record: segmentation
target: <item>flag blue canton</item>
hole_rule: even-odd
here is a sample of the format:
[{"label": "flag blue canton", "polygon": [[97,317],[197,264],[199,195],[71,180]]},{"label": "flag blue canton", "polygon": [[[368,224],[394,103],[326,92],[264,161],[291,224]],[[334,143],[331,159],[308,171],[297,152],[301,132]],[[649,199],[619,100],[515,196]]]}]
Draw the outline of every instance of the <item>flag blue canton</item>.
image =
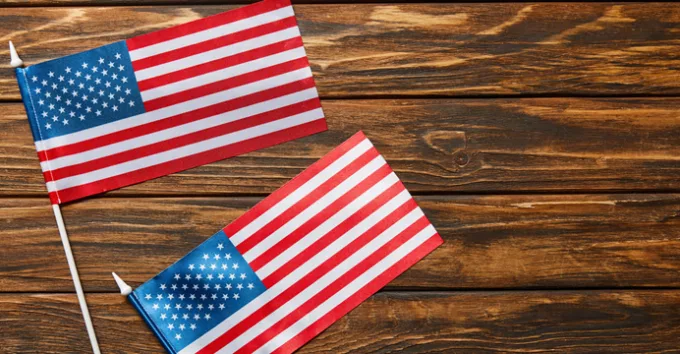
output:
[{"label": "flag blue canton", "polygon": [[140,114],[145,112],[143,102],[137,84],[125,41],[122,41],[91,50],[30,66],[23,70],[26,86],[31,98],[27,108],[33,112],[35,122],[30,122],[33,126],[35,140],[42,140],[75,132]]},{"label": "flag blue canton", "polygon": [[174,264],[132,292],[138,305],[147,314],[148,318],[174,349],[178,351],[227,318],[267,289],[242,256],[236,249],[223,231],[220,231]]}]

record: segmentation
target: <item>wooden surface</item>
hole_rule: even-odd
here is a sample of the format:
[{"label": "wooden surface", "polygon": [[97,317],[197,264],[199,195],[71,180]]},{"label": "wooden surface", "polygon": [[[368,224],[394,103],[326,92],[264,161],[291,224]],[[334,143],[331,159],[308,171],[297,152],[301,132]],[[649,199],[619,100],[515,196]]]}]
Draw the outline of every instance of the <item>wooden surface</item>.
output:
[{"label": "wooden surface", "polygon": [[[109,272],[119,271],[134,287],[154,275],[360,129],[366,133],[405,182],[446,243],[299,351],[303,353],[639,352],[672,353],[680,346],[680,5],[668,3],[437,3],[343,4],[312,0],[295,8],[330,127],[327,132],[66,205],[63,210],[103,353],[157,353],[162,349],[134,311],[116,291]],[[12,71],[4,47],[0,52],[0,248],[0,353],[88,353],[89,345]],[[181,0],[42,0],[31,2],[0,0],[0,41],[14,40],[28,65],[229,9],[234,5],[197,5]]]},{"label": "wooden surface", "polygon": [[[211,164],[115,191],[109,195],[233,195],[270,193],[360,129],[366,133],[413,193],[559,192],[608,191],[680,191],[680,127],[677,110],[680,99],[639,98],[629,99],[541,98],[513,99],[438,99],[324,100],[323,107],[328,119],[329,131],[257,152]],[[0,104],[0,145],[0,195],[47,196],[23,107],[20,103]]]},{"label": "wooden surface", "polygon": [[[417,201],[445,240],[444,244],[392,283],[390,289],[446,289],[599,288],[680,286],[680,239],[677,234],[680,224],[680,194],[616,194],[612,195],[560,195],[418,196]],[[112,270],[124,275],[129,284],[136,286],[149,279],[256,203],[260,198],[188,198],[93,198],[64,207],[64,217],[69,223],[70,236],[85,289],[96,292],[115,292],[117,288],[110,275]],[[54,237],[52,209],[43,199],[6,199],[0,199],[0,216],[8,221],[0,233],[0,238],[13,240],[0,249],[0,257],[13,267],[0,268],[0,288],[37,292],[66,292],[73,288],[59,239]]]},{"label": "wooden surface", "polygon": [[[328,98],[437,95],[442,96],[541,95],[674,95],[680,93],[680,81],[675,79],[680,65],[677,48],[680,37],[680,4],[634,4],[568,3],[558,4],[492,3],[488,4],[403,4],[396,5],[352,4],[299,5],[295,8],[304,41],[321,95]],[[75,7],[51,8],[43,11],[33,8],[5,8],[0,15],[0,40],[12,39],[21,49],[22,58],[28,64],[76,52],[233,8],[234,7],[210,6]],[[0,98],[17,100],[20,96],[11,70],[0,70]],[[2,61],[0,68],[8,68],[8,61]]]},{"label": "wooden surface", "polygon": [[[375,295],[299,350],[299,354],[328,353],[455,353],[488,352],[587,352],[607,353],[638,352],[677,353],[677,339],[680,335],[680,292],[676,290],[599,291],[547,291],[441,292],[385,292]],[[39,347],[41,353],[87,352],[90,348],[74,294],[14,295],[0,295],[0,331],[14,335],[4,339],[3,350],[9,352],[34,352]],[[87,297],[103,353],[161,353],[162,349],[142,320],[126,301],[117,294],[92,294]],[[16,328],[31,328],[20,333]]]}]

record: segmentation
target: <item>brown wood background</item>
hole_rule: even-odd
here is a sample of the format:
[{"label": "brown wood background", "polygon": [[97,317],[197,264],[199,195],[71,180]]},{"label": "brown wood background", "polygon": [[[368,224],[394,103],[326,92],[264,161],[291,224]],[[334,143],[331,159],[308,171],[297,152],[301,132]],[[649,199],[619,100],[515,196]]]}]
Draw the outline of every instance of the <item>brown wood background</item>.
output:
[{"label": "brown wood background", "polygon": [[[115,270],[137,287],[360,129],[368,135],[410,189],[446,243],[303,348],[300,353],[639,352],[672,353],[680,347],[680,5],[671,3],[391,3],[340,3],[324,0],[294,5],[330,127],[327,132],[65,205],[63,211],[103,353],[156,353],[162,349],[136,313],[117,292],[109,274]],[[239,1],[132,0],[0,0],[0,161],[0,353],[88,353],[89,345],[16,85],[4,43],[11,38],[28,65],[234,8]]]}]

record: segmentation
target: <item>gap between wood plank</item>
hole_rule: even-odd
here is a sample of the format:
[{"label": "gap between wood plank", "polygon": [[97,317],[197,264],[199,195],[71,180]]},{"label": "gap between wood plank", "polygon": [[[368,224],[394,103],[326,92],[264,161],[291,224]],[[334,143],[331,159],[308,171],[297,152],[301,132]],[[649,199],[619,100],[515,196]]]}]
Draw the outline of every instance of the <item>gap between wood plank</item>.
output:
[{"label": "gap between wood plank", "polygon": [[[185,4],[193,6],[226,5],[244,5],[251,4],[258,1],[243,1],[239,0],[233,1],[197,1],[189,3],[185,1],[149,0],[136,1],[117,0],[105,2],[85,1],[76,1],[67,2],[55,2],[54,4],[46,5],[47,2],[39,1],[35,6],[28,2],[4,2],[0,1],[0,8],[56,8],[79,7],[95,7],[134,6],[139,7],[176,6]],[[361,0],[357,1],[349,0],[294,0],[292,5],[325,5],[348,4],[434,4],[463,4],[486,3],[508,3],[502,0],[468,1],[426,0],[421,1],[399,0]],[[561,3],[603,3],[634,4],[639,2],[631,1],[624,2],[609,0],[562,0]],[[528,1],[513,1],[513,3],[529,3],[533,4],[550,3],[552,1]]]},{"label": "gap between wood plank", "polygon": [[[462,191],[458,192],[438,191],[428,191],[410,192],[414,196],[442,197],[453,196],[477,196],[481,197],[488,196],[548,196],[553,195],[557,196],[564,195],[630,195],[675,194],[680,193],[680,189],[647,189],[643,190],[598,190],[594,191],[584,190],[566,190],[558,191],[542,190],[530,191],[491,191],[487,192],[481,191]],[[169,198],[178,199],[205,198],[264,198],[272,193],[228,193],[222,194],[218,193],[202,194],[124,194],[119,191],[116,194],[92,196],[85,199],[165,199]],[[35,194],[7,194],[0,195],[0,199],[43,199],[48,200],[47,195]],[[69,205],[78,201],[62,204]]]},{"label": "gap between wood plank", "polygon": [[[387,100],[490,100],[517,99],[549,99],[572,98],[577,99],[581,98],[586,99],[631,99],[642,98],[647,99],[680,98],[680,94],[624,94],[620,95],[604,94],[566,94],[544,93],[539,93],[535,94],[525,94],[507,95],[489,94],[452,96],[454,95],[377,95],[361,96],[357,95],[353,96],[331,96],[321,97],[321,101],[346,101]],[[23,103],[18,99],[8,99],[0,97],[0,104],[10,104]]]},{"label": "gap between wood plank", "polygon": [[[540,293],[549,292],[553,293],[566,292],[592,293],[599,292],[615,292],[628,291],[632,292],[639,291],[680,291],[680,287],[667,287],[662,286],[658,287],[622,287],[618,288],[608,287],[578,288],[580,287],[568,288],[501,288],[497,289],[489,288],[482,288],[440,289],[436,288],[426,289],[381,289],[373,295],[382,294],[403,294],[405,295],[412,294],[416,295],[421,294],[433,295],[434,294],[449,294],[459,293],[472,294],[476,293],[485,294],[491,293],[495,294],[504,293]],[[46,291],[42,292],[0,291],[0,296],[17,295],[24,295],[28,296],[35,295],[75,295],[75,292],[54,292]],[[104,295],[119,294],[119,292],[113,291],[109,292],[103,291],[85,291],[86,295]]]}]

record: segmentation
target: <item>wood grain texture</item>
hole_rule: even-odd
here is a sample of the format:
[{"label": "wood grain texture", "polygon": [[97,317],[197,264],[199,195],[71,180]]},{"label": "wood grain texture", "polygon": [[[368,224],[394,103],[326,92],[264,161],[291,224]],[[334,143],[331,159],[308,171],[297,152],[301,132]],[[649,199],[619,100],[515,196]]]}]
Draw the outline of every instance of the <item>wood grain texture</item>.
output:
[{"label": "wood grain texture", "polygon": [[[234,195],[271,193],[357,131],[363,130],[413,193],[467,192],[472,193],[532,191],[676,191],[680,189],[680,116],[677,110],[680,99],[611,99],[534,98],[530,99],[348,100],[331,100],[322,102],[329,126],[329,131],[238,157],[228,159],[111,192],[110,195]],[[23,195],[46,196],[44,182],[22,104],[0,104],[0,176],[0,195]]]},{"label": "wood grain texture", "polygon": [[[412,353],[503,352],[618,353],[622,352],[671,353],[678,349],[680,333],[680,291],[593,291],[577,292],[560,292],[385,293],[380,293],[369,299],[302,348],[298,353],[384,353],[405,352]],[[89,347],[75,295],[18,295],[6,294],[0,296],[0,345],[5,351],[13,353],[42,353],[89,352]],[[95,294],[87,296],[102,351],[106,353],[163,353],[162,348],[132,307],[118,294]]]},{"label": "wood grain texture", "polygon": [[[113,6],[130,5],[134,6],[145,5],[154,5],[185,4],[187,0],[29,0],[0,0],[0,7],[43,7],[48,6],[52,7],[65,6]],[[429,3],[448,2],[444,0],[412,1],[410,0],[293,0],[293,4],[321,4],[328,3],[332,4],[351,3],[412,3],[425,2]],[[259,0],[202,0],[200,1],[193,1],[192,4],[228,4],[243,5],[256,2]],[[477,2],[473,0],[464,0],[458,2]],[[594,1],[592,0],[586,0],[583,2]]]},{"label": "wood grain texture", "polygon": [[[168,176],[62,207],[103,353],[162,353],[161,347],[134,310],[116,291],[109,272],[117,271],[134,287],[152,277],[357,131],[363,129],[405,183],[446,242],[306,346],[298,353],[421,353],[564,352],[571,353],[676,352],[680,345],[680,113],[680,79],[680,4],[589,3],[372,4],[362,1],[352,4],[295,4],[295,9],[330,127],[328,132]],[[77,302],[16,85],[3,44],[0,55],[0,147],[0,319],[0,352],[19,353],[91,352]],[[12,39],[29,65],[232,9],[239,0],[202,0],[200,6],[181,0],[39,0],[32,2],[0,0],[0,43]],[[605,98],[575,98],[566,96],[610,96]]]},{"label": "wood grain texture", "polygon": [[[552,196],[548,195],[484,196],[437,196],[417,197],[417,201],[446,242],[389,285],[390,289],[529,288],[596,288],[680,286],[680,195],[633,195],[596,195]],[[256,203],[259,198],[95,198],[64,207],[63,212],[82,280],[86,291],[116,291],[110,272],[116,271],[133,286],[139,285],[167,267]],[[0,234],[4,246],[0,250],[0,289],[12,292],[72,292],[71,280],[48,202],[41,199],[0,199],[0,220],[7,220]]]},{"label": "wood grain texture", "polygon": [[[680,5],[669,3],[634,4],[586,3],[533,4],[519,3],[496,3],[492,4],[376,4],[296,5],[295,9],[320,93],[323,97],[410,96],[434,95],[449,96],[530,95],[679,95],[680,39]],[[66,7],[36,11],[32,8],[5,8],[0,15],[0,41],[13,40],[18,46],[25,63],[31,64],[73,53],[231,9],[233,6],[160,6],[156,7]],[[19,100],[18,90],[7,60],[0,62],[0,100]],[[3,48],[0,55],[7,55],[7,49]]]}]

